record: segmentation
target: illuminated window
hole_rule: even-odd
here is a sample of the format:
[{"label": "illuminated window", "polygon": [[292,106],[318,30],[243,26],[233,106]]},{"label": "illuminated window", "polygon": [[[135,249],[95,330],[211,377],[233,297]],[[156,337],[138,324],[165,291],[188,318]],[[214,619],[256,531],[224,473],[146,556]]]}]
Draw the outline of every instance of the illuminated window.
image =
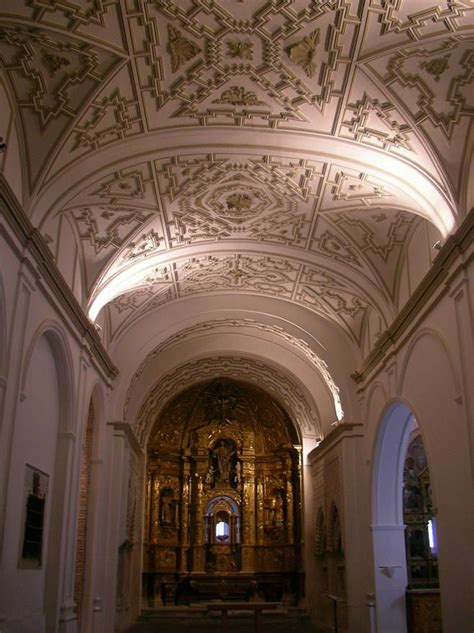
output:
[{"label": "illuminated window", "polygon": [[224,541],[229,539],[229,524],[223,520],[219,520],[216,524],[216,538],[220,541]]},{"label": "illuminated window", "polygon": [[436,529],[434,519],[430,519],[427,524],[428,532],[429,545],[431,552],[435,553],[437,552]]}]

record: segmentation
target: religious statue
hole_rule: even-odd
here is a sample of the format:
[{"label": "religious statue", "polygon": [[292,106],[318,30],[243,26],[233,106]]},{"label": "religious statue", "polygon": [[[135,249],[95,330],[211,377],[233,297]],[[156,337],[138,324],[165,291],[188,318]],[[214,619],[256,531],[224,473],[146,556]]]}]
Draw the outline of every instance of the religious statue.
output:
[{"label": "religious statue", "polygon": [[175,517],[174,516],[174,509],[175,505],[171,494],[165,491],[161,498],[160,521],[162,525],[173,525]]},{"label": "religious statue", "polygon": [[212,464],[211,464],[208,471],[207,472],[204,481],[205,485],[210,486],[214,485],[215,469]]},{"label": "religious statue", "polygon": [[271,498],[267,507],[269,511],[269,516],[270,522],[273,527],[281,527],[284,522],[284,503],[281,494],[277,491]]},{"label": "religious statue", "polygon": [[237,461],[235,468],[234,483],[238,486],[239,486],[242,480],[242,465],[240,461]]},{"label": "religious statue", "polygon": [[282,525],[284,521],[284,513],[283,500],[280,494],[276,494],[274,499],[273,514],[273,524],[277,526]]},{"label": "religious statue", "polygon": [[230,483],[230,477],[232,464],[231,459],[236,452],[233,446],[223,441],[222,441],[214,446],[213,453],[217,461],[218,479],[221,483]]}]

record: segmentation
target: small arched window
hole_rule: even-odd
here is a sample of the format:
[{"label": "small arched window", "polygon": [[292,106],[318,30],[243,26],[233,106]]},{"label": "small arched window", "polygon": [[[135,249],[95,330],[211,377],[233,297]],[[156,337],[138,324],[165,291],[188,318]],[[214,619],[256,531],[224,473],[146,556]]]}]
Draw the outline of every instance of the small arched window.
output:
[{"label": "small arched window", "polygon": [[228,541],[230,537],[230,533],[229,516],[226,512],[220,511],[217,515],[216,519],[215,528],[215,534],[217,542],[224,542]]},{"label": "small arched window", "polygon": [[236,544],[240,542],[240,515],[236,502],[229,497],[225,496],[218,496],[213,499],[207,504],[205,516],[206,528],[205,527],[206,538],[206,542],[210,544]]}]

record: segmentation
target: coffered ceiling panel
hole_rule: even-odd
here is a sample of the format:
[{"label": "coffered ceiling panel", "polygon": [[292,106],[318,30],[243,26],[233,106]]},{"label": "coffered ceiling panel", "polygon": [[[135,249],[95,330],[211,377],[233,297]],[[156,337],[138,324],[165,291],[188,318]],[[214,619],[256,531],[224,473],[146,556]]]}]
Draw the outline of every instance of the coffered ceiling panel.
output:
[{"label": "coffered ceiling panel", "polygon": [[0,60],[10,80],[25,132],[24,136],[31,188],[55,145],[100,85],[120,62],[117,55],[107,50],[56,32],[16,24],[0,25]]},{"label": "coffered ceiling panel", "polygon": [[331,131],[334,114],[347,82],[355,40],[359,25],[356,2],[288,3],[188,2],[155,1],[142,3],[140,10],[130,10],[127,16],[132,36],[132,49],[149,130],[165,126],[214,125],[243,125]]},{"label": "coffered ceiling panel", "polygon": [[260,294],[303,307],[337,324],[359,346],[369,321],[385,328],[398,312],[397,292],[411,237],[421,224],[431,220],[442,240],[458,226],[465,212],[463,175],[473,137],[474,6],[466,0],[368,0],[275,1],[265,0],[4,0],[0,9],[0,66],[8,101],[15,102],[19,153],[28,169],[29,181],[23,196],[32,221],[39,227],[53,253],[79,253],[83,306],[93,320],[105,307],[110,337],[116,339],[143,314],[194,295],[228,293]]}]

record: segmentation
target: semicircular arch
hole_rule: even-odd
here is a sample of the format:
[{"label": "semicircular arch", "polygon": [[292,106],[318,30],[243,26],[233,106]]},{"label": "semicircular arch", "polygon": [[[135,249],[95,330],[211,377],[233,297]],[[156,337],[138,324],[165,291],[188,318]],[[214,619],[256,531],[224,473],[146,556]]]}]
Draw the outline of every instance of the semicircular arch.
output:
[{"label": "semicircular arch", "polygon": [[203,380],[222,377],[245,381],[263,388],[283,406],[299,429],[301,436],[321,437],[321,428],[317,406],[305,388],[268,363],[264,363],[256,359],[221,355],[222,356],[196,358],[186,364],[176,367],[157,382],[153,388],[144,395],[135,423],[132,426],[140,443],[145,444],[154,422],[168,402],[185,388],[190,387]]},{"label": "semicircular arch", "polygon": [[60,409],[60,431],[71,431],[73,422],[73,412],[75,408],[74,371],[71,351],[69,345],[67,338],[59,323],[53,320],[47,320],[42,322],[33,335],[24,358],[20,381],[20,398],[24,397],[25,387],[28,375],[28,370],[35,347],[40,338],[44,336],[51,347],[57,371],[60,397],[59,403]]}]

